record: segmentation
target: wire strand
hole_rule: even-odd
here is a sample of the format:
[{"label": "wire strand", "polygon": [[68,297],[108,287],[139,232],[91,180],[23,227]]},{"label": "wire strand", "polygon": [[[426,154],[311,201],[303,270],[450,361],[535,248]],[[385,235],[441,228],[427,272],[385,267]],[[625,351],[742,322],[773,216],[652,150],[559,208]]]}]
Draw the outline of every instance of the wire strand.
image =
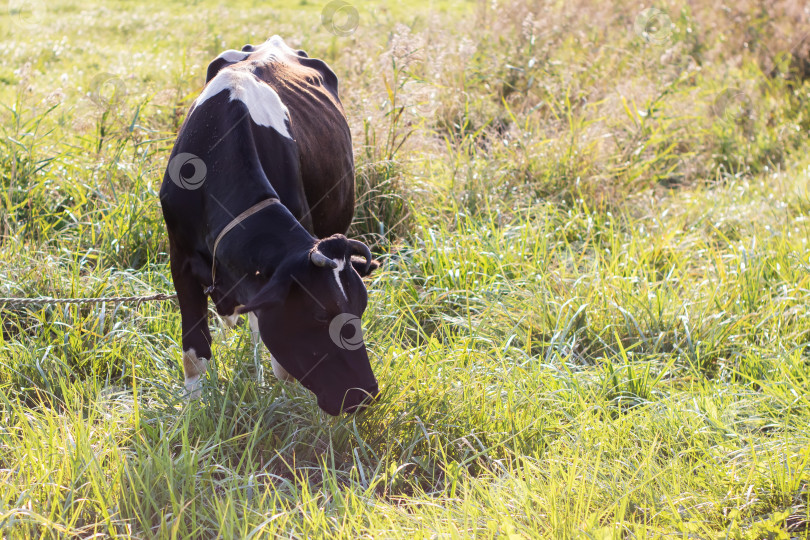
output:
[{"label": "wire strand", "polygon": [[75,304],[127,303],[135,303],[139,305],[145,302],[165,301],[177,298],[177,294],[167,294],[161,293],[147,296],[104,297],[94,298],[56,298],[50,297],[28,298],[0,298],[0,306],[8,307],[38,305]]}]

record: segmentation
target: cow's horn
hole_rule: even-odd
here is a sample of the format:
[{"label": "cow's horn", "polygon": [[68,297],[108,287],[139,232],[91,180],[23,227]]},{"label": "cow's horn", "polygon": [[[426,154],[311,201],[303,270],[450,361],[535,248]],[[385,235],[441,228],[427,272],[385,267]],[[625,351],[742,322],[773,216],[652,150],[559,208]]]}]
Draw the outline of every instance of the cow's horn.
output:
[{"label": "cow's horn", "polygon": [[327,257],[315,248],[310,253],[310,259],[312,263],[319,267],[328,267],[332,269],[337,268],[338,264],[333,260]]},{"label": "cow's horn", "polygon": [[352,255],[356,255],[360,256],[364,258],[366,262],[365,273],[369,272],[372,262],[372,255],[369,248],[362,242],[355,240],[347,240]]}]

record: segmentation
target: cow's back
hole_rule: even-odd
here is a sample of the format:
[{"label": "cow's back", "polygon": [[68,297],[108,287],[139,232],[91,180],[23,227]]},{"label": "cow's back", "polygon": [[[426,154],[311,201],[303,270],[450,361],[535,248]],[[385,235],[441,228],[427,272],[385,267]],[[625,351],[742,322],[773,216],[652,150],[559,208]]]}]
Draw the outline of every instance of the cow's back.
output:
[{"label": "cow's back", "polygon": [[351,222],[354,210],[354,168],[351,135],[342,106],[338,97],[337,78],[323,61],[298,57],[299,63],[277,62],[270,63],[262,68],[267,74],[266,80],[277,92],[289,111],[292,134],[298,147],[301,165],[301,176],[310,210],[316,235],[320,237],[346,232]]},{"label": "cow's back", "polygon": [[[240,60],[236,50],[230,54],[231,63],[224,52],[209,68],[209,79],[224,67],[249,70],[274,89],[288,110],[291,133],[297,146],[300,159],[300,179],[286,178],[270,179],[285,205],[284,194],[300,192],[288,186],[275,185],[279,182],[301,181],[306,199],[305,203],[315,236],[323,237],[346,232],[352,220],[354,209],[354,168],[351,135],[338,94],[338,79],[330,68],[321,60],[309,58],[304,52],[291,49],[279,37],[275,36],[258,47],[246,46],[242,52],[250,57]],[[289,207],[301,207],[301,201],[289,201]],[[308,227],[309,218],[300,220]]]}]

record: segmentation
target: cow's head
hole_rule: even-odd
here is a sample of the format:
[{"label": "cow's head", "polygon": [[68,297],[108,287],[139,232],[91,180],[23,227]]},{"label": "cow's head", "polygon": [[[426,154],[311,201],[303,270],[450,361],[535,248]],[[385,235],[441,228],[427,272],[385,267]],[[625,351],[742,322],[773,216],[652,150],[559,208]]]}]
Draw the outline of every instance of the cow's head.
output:
[{"label": "cow's head", "polygon": [[[240,309],[240,313],[255,312],[262,340],[283,368],[317,396],[319,407],[331,415],[354,411],[373,400],[378,395],[378,384],[372,371],[363,338],[360,321],[367,304],[367,292],[355,265],[367,274],[373,263],[369,249],[361,242],[348,239],[341,234],[317,241],[311,250],[291,253],[276,270],[270,280],[249,303]],[[352,255],[362,257],[365,261],[352,260]]]}]

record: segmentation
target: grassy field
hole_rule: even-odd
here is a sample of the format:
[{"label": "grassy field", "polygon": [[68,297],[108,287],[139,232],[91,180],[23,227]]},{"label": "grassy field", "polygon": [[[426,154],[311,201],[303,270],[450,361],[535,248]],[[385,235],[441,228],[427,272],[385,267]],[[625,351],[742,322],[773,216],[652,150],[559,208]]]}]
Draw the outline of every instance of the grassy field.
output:
[{"label": "grassy field", "polygon": [[370,243],[385,266],[367,282],[366,343],[383,392],[379,405],[356,416],[327,417],[304,388],[268,380],[261,388],[247,375],[252,356],[247,324],[228,331],[212,312],[215,360],[199,403],[183,401],[179,312],[175,303],[0,309],[0,538],[254,538],[275,535],[293,538],[810,538],[810,156],[810,15],[802,2],[740,2],[723,6],[707,0],[656,3],[529,0],[357,2],[324,22],[324,2],[59,0],[11,2],[0,17],[0,296],[104,296],[173,292],[157,192],[176,131],[203,82],[207,62],[223,50],[277,35],[333,65],[355,140],[359,204],[352,235]]}]

